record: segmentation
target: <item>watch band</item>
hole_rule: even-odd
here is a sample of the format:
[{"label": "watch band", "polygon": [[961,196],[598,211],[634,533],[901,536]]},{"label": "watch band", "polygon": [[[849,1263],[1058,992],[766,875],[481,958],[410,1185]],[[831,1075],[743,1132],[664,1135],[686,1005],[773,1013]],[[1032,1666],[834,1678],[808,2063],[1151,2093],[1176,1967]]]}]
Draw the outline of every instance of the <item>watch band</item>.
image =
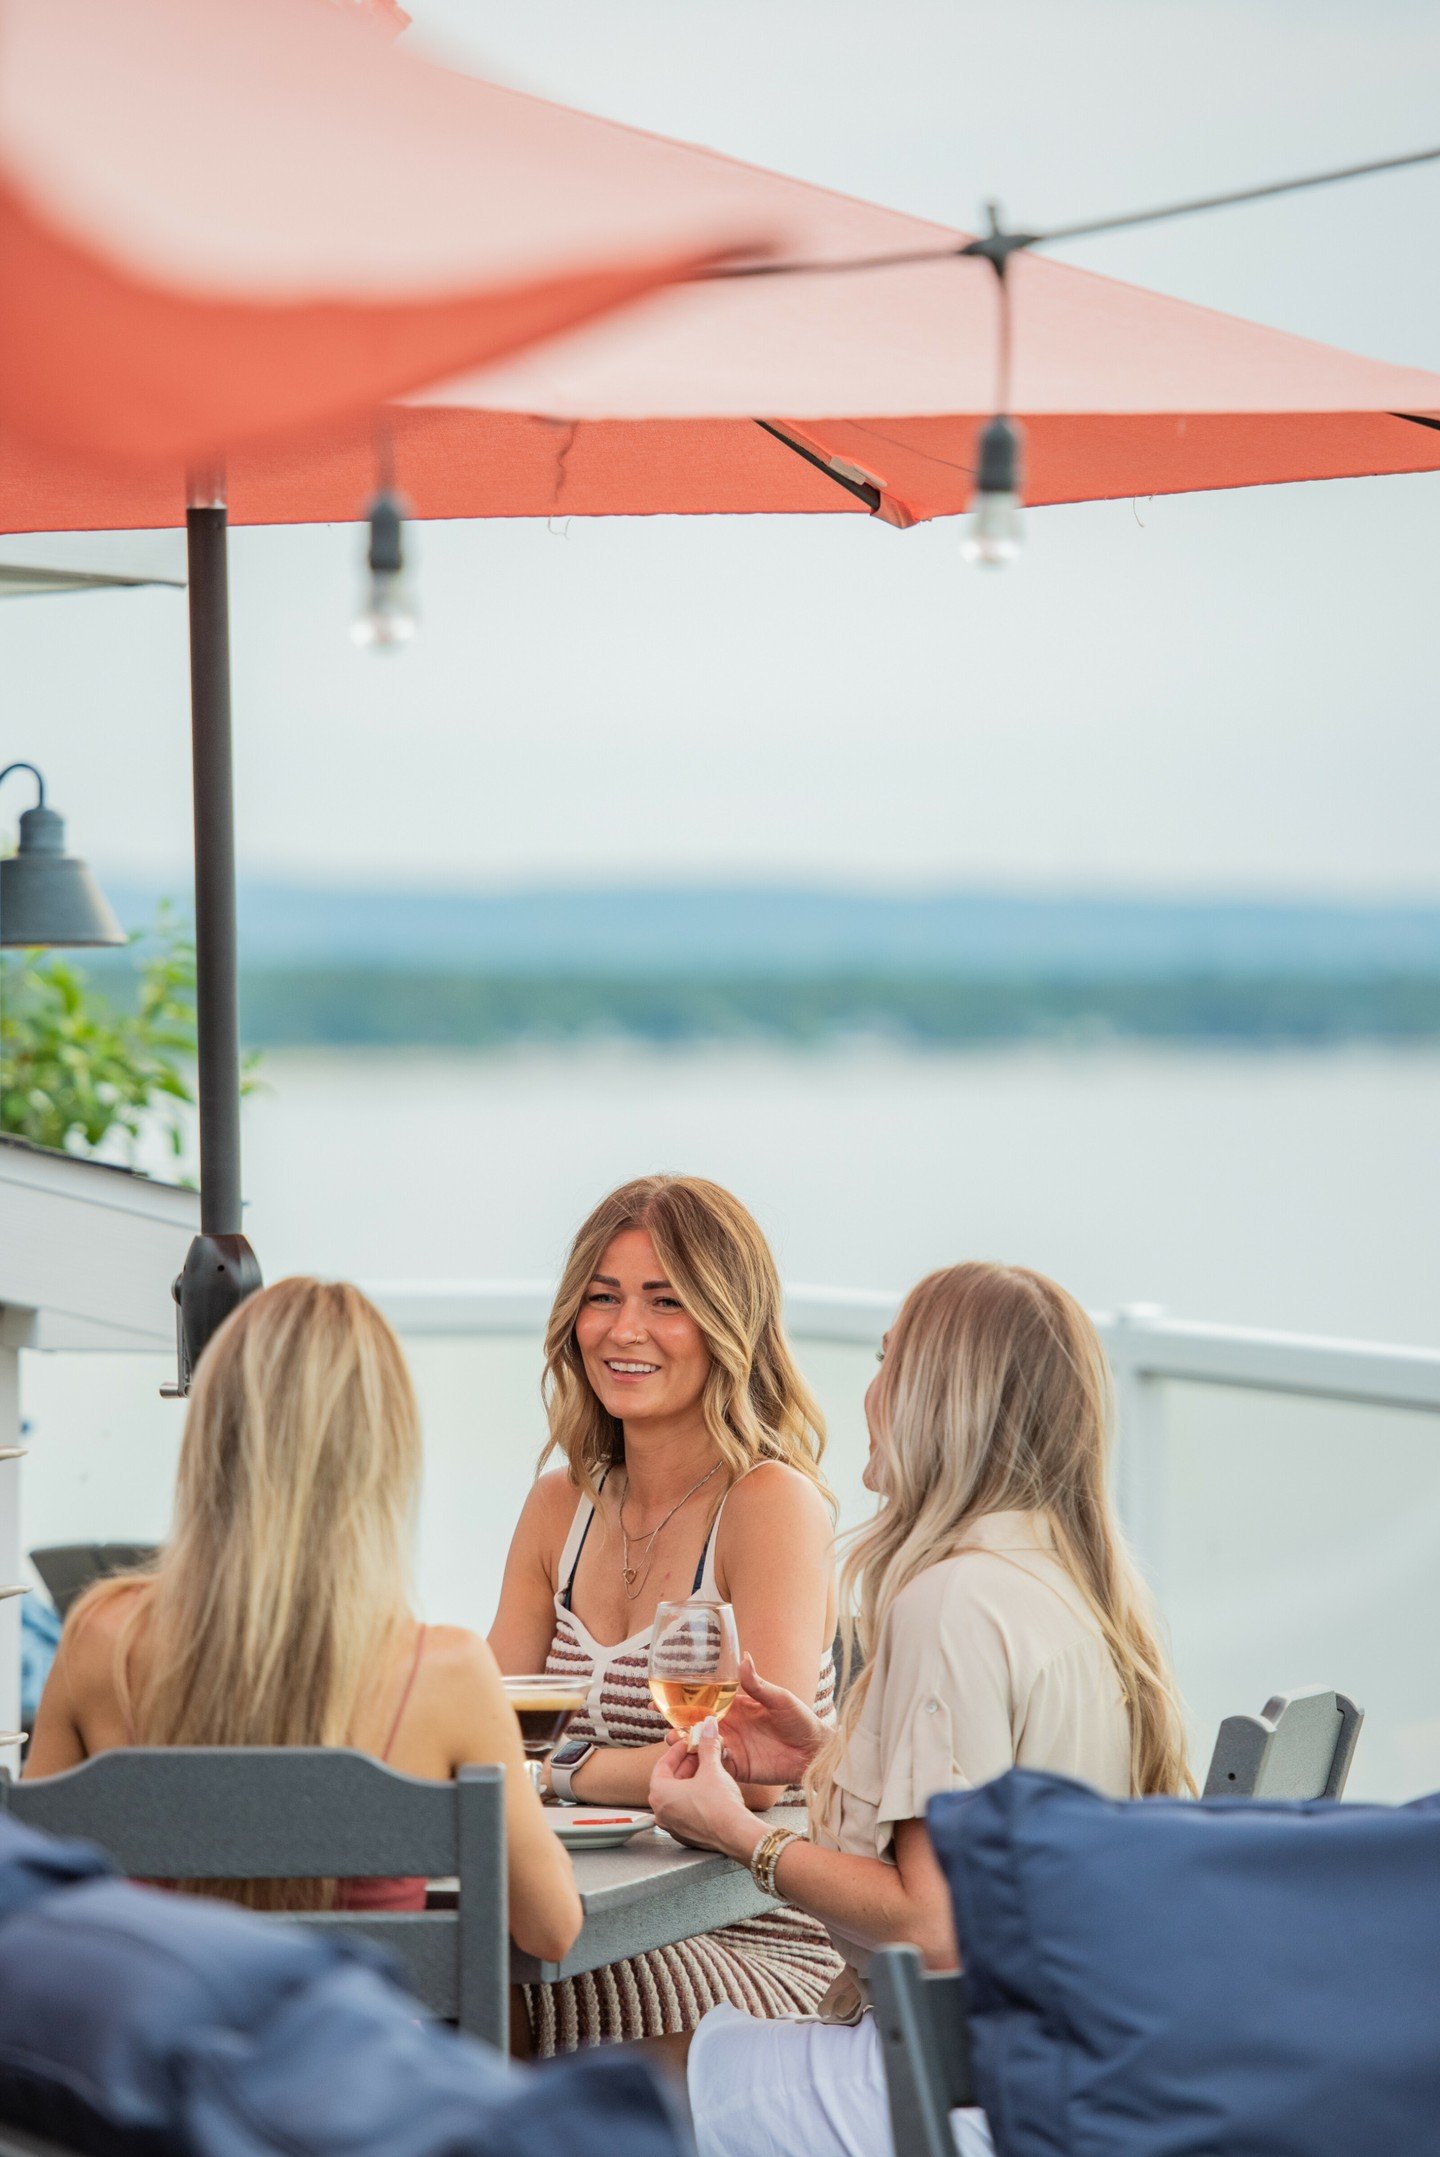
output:
[{"label": "watch band", "polygon": [[598,1748],[595,1744],[591,1742],[579,1757],[562,1766],[553,1754],[549,1766],[549,1781],[552,1794],[563,1803],[574,1805],[584,1801],[573,1791],[573,1777]]}]

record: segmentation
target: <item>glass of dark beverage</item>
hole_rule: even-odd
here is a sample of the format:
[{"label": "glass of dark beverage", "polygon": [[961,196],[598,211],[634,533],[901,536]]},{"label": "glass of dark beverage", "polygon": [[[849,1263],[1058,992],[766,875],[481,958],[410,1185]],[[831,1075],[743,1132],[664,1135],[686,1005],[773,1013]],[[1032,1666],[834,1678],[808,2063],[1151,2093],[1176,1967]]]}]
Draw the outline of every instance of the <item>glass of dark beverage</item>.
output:
[{"label": "glass of dark beverage", "polygon": [[728,1603],[690,1597],[682,1601],[662,1602],[657,1608],[649,1657],[648,1678],[651,1695],[673,1729],[684,1734],[690,1748],[694,1749],[696,1729],[707,1716],[724,1717],[739,1691],[740,1652],[733,1608]]},{"label": "glass of dark beverage", "polygon": [[560,1741],[573,1717],[585,1707],[586,1695],[582,1682],[550,1672],[528,1675],[507,1675],[503,1681],[506,1694],[518,1721],[529,1774],[538,1795],[542,1793],[541,1776],[544,1763]]}]

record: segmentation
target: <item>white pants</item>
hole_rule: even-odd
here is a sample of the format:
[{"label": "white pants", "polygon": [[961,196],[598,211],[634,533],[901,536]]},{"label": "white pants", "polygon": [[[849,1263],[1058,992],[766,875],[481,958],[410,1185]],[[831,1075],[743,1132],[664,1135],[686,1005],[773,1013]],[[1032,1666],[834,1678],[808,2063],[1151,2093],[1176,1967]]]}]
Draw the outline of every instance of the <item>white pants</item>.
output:
[{"label": "white pants", "polygon": [[[760,2020],[726,2003],[708,2012],[696,2029],[688,2060],[688,2088],[699,2157],[889,2157],[893,2147],[879,2036],[871,2014],[854,2027],[808,2020]],[[982,2111],[954,2111],[951,2124],[960,2157],[993,2157],[993,2146]]]}]

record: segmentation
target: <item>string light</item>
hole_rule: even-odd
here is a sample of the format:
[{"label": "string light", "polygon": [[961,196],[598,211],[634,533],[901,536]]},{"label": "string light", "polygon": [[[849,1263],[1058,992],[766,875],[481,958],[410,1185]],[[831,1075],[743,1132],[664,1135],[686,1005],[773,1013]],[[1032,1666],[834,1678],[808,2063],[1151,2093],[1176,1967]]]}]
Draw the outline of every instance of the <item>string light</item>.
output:
[{"label": "string light", "polygon": [[352,627],[352,639],[363,648],[391,649],[411,641],[418,625],[405,569],[403,546],[403,507],[398,497],[388,489],[381,489],[369,506],[368,581],[364,604]]},{"label": "string light", "polygon": [[962,547],[962,556],[970,563],[988,567],[1002,567],[1015,559],[1023,545],[1023,521],[1020,515],[1023,431],[1003,414],[992,418],[980,433],[976,505]]},{"label": "string light", "polygon": [[363,606],[352,626],[352,639],[359,646],[377,649],[393,649],[411,641],[417,629],[417,613],[406,572],[403,535],[405,505],[395,486],[393,440],[388,424],[379,424],[375,441],[378,489],[368,508],[369,537],[366,556],[367,580]]},{"label": "string light", "polygon": [[1012,347],[1011,292],[1007,276],[1011,236],[1001,228],[998,205],[987,203],[988,237],[974,245],[990,262],[996,276],[997,312],[996,415],[981,429],[977,443],[975,507],[962,546],[962,557],[968,562],[989,568],[1003,567],[1015,559],[1023,545],[1023,522],[1021,517],[1023,430],[1010,416]]}]

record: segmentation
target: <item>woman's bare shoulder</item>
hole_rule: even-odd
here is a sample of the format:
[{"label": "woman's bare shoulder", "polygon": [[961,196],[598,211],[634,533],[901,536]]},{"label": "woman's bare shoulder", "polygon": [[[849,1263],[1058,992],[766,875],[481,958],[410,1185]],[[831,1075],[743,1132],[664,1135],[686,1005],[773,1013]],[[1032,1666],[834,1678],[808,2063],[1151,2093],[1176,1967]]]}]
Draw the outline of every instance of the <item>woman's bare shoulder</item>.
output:
[{"label": "woman's bare shoulder", "polygon": [[542,1472],[535,1480],[526,1498],[517,1531],[544,1546],[565,1540],[580,1496],[568,1468],[561,1467]]},{"label": "woman's bare shoulder", "polygon": [[114,1688],[116,1656],[128,1627],[138,1615],[149,1593],[150,1583],[144,1581],[103,1583],[88,1591],[71,1610],[63,1629],[61,1651],[71,1698],[82,1702],[94,1686],[109,1694]]},{"label": "woman's bare shoulder", "polygon": [[152,1585],[147,1579],[98,1583],[84,1594],[71,1610],[64,1627],[63,1642],[69,1654],[93,1653],[97,1648],[112,1651],[117,1641],[148,1598]]},{"label": "woman's bare shoulder", "polygon": [[484,1638],[467,1628],[446,1624],[431,1624],[426,1627],[423,1649],[415,1681],[416,1698],[427,1704],[423,1712],[438,1714],[443,1721],[457,1712],[463,1720],[479,1704],[493,1706],[504,1698],[496,1658]]},{"label": "woman's bare shoulder", "polygon": [[738,1521],[781,1518],[797,1524],[822,1523],[828,1531],[831,1518],[824,1494],[813,1479],[790,1464],[774,1460],[760,1462],[734,1483],[726,1499],[726,1519],[733,1517]]},{"label": "woman's bare shoulder", "polygon": [[833,1546],[834,1527],[823,1492],[802,1472],[781,1462],[762,1462],[739,1480],[727,1495],[716,1552],[726,1572],[793,1561],[805,1553],[817,1562],[826,1562]]},{"label": "woman's bare shoulder", "polygon": [[468,1628],[447,1624],[430,1624],[426,1626],[423,1661],[425,1667],[454,1672],[470,1668],[492,1670],[496,1668],[493,1655],[483,1637]]}]

